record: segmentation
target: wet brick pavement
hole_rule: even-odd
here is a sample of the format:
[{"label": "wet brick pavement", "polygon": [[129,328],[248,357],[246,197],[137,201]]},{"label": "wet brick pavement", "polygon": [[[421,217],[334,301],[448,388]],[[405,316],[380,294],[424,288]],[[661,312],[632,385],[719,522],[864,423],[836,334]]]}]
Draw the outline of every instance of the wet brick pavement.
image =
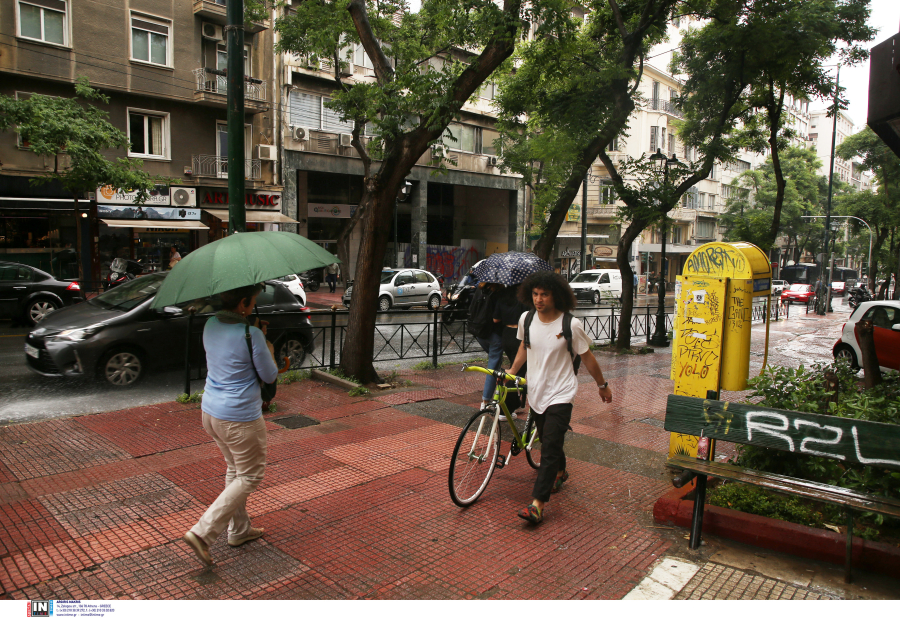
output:
[{"label": "wet brick pavement", "polygon": [[[569,483],[548,505],[544,524],[532,528],[514,514],[529,501],[535,473],[520,456],[495,474],[483,497],[469,509],[456,508],[447,494],[447,468],[459,427],[478,404],[482,378],[453,369],[400,372],[416,386],[361,398],[320,382],[304,381],[279,388],[277,413],[265,415],[270,438],[266,478],[247,503],[255,524],[267,528],[264,538],[236,549],[228,547],[223,537],[211,548],[216,567],[204,569],[180,538],[221,490],[225,469],[220,453],[201,428],[199,406],[171,403],[80,417],[0,427],[0,581],[3,598],[83,598],[434,599],[453,598],[618,599],[634,588],[673,546],[672,536],[653,524],[650,512],[656,499],[670,487],[662,466],[669,438],[662,426],[666,397],[671,391],[668,349],[653,354],[617,356],[603,350],[597,354],[616,395],[613,405],[602,405],[593,389],[584,388],[576,401],[572,424]],[[772,359],[792,365],[828,359],[841,319],[807,320],[799,316],[772,326]],[[683,595],[751,594],[775,599],[798,592],[758,586],[751,575],[722,571],[706,565],[683,591]],[[761,365],[762,329],[754,328],[756,370]],[[290,430],[276,422],[301,415],[310,421]]]}]

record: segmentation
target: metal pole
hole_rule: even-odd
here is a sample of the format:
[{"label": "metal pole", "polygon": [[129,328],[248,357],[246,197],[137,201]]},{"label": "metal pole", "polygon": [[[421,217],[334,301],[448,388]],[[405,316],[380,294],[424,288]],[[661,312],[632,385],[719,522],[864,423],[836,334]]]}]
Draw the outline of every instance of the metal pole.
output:
[{"label": "metal pole", "polygon": [[190,307],[188,315],[187,328],[185,347],[185,371],[184,392],[186,395],[190,395],[190,369],[191,365],[190,360],[190,355],[192,331],[192,326],[195,309]]},{"label": "metal pole", "polygon": [[587,204],[587,177],[585,176],[582,187],[582,201],[581,224],[581,261],[581,271],[587,270],[586,242],[587,222],[586,224]]},{"label": "metal pole", "polygon": [[394,263],[392,266],[396,268],[400,268],[399,256],[398,235],[398,209],[399,207],[397,198],[395,199],[394,210],[394,250],[395,258]]},{"label": "metal pole", "polygon": [[825,274],[826,294],[826,300],[825,307],[822,307],[819,314],[824,315],[828,312],[833,311],[831,304],[831,281],[833,273],[833,269],[831,265],[831,254],[829,244],[829,240],[831,213],[833,190],[833,178],[836,140],[837,122],[840,114],[839,103],[839,85],[840,65],[838,64],[836,78],[834,100],[835,112],[833,122],[833,130],[831,148],[828,196],[826,214],[825,237],[825,256],[828,269]]},{"label": "metal pole", "polygon": [[227,157],[229,214],[228,227],[228,234],[246,231],[245,196],[245,177],[246,173],[244,125],[245,119],[244,100],[244,0],[228,0],[226,8],[227,18],[226,34],[227,58]]},{"label": "metal pole", "polygon": [[432,352],[433,358],[432,360],[434,369],[438,367],[438,329],[439,325],[438,314],[439,309],[435,309],[433,315],[432,347]]},{"label": "metal pole", "polygon": [[329,362],[330,368],[335,369],[335,347],[336,325],[336,310],[332,308],[331,321],[330,355]]},{"label": "metal pole", "polygon": [[[665,326],[666,324],[664,309],[666,280],[666,233],[667,213],[663,203],[663,211],[661,249],[660,274],[658,289],[658,303],[655,330],[649,344],[668,348],[669,344]],[[663,186],[667,187],[668,165],[667,161],[664,170],[664,179]]]}]

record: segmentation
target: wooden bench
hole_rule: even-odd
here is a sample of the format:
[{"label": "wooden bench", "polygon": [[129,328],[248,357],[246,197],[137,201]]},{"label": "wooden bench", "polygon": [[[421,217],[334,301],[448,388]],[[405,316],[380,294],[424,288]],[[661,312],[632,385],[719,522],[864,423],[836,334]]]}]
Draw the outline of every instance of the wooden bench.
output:
[{"label": "wooden bench", "polygon": [[[674,395],[669,395],[667,404],[665,430],[694,436],[817,456],[893,470],[900,470],[900,426],[873,422]],[[840,506],[845,510],[847,518],[847,548],[844,579],[849,583],[851,578],[851,560],[853,511],[871,512],[900,518],[900,500],[820,483],[740,467],[679,454],[667,460],[667,467],[687,471],[672,480],[678,488],[696,475],[696,486],[690,540],[690,549],[699,548],[708,476],[753,485],[777,492]]]}]

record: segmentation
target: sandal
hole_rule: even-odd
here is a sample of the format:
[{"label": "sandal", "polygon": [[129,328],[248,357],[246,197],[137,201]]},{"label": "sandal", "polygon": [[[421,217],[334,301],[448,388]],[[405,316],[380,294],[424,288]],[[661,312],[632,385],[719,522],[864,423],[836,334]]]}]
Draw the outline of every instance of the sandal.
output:
[{"label": "sandal", "polygon": [[562,476],[556,479],[550,493],[558,493],[561,489],[564,483],[568,480],[569,476],[568,471],[564,471]]},{"label": "sandal", "polygon": [[519,511],[518,516],[534,524],[539,524],[543,521],[542,512],[537,507],[532,504]]}]

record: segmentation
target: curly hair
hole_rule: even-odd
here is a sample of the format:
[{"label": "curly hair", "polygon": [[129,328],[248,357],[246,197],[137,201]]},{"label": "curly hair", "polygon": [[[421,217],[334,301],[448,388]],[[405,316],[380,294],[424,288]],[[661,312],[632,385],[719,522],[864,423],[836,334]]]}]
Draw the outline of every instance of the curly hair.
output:
[{"label": "curly hair", "polygon": [[530,309],[534,309],[532,294],[534,287],[550,292],[553,298],[554,305],[557,310],[565,312],[570,311],[576,307],[577,302],[573,292],[567,281],[559,274],[548,271],[538,271],[528,276],[519,286],[518,297],[523,304]]}]

